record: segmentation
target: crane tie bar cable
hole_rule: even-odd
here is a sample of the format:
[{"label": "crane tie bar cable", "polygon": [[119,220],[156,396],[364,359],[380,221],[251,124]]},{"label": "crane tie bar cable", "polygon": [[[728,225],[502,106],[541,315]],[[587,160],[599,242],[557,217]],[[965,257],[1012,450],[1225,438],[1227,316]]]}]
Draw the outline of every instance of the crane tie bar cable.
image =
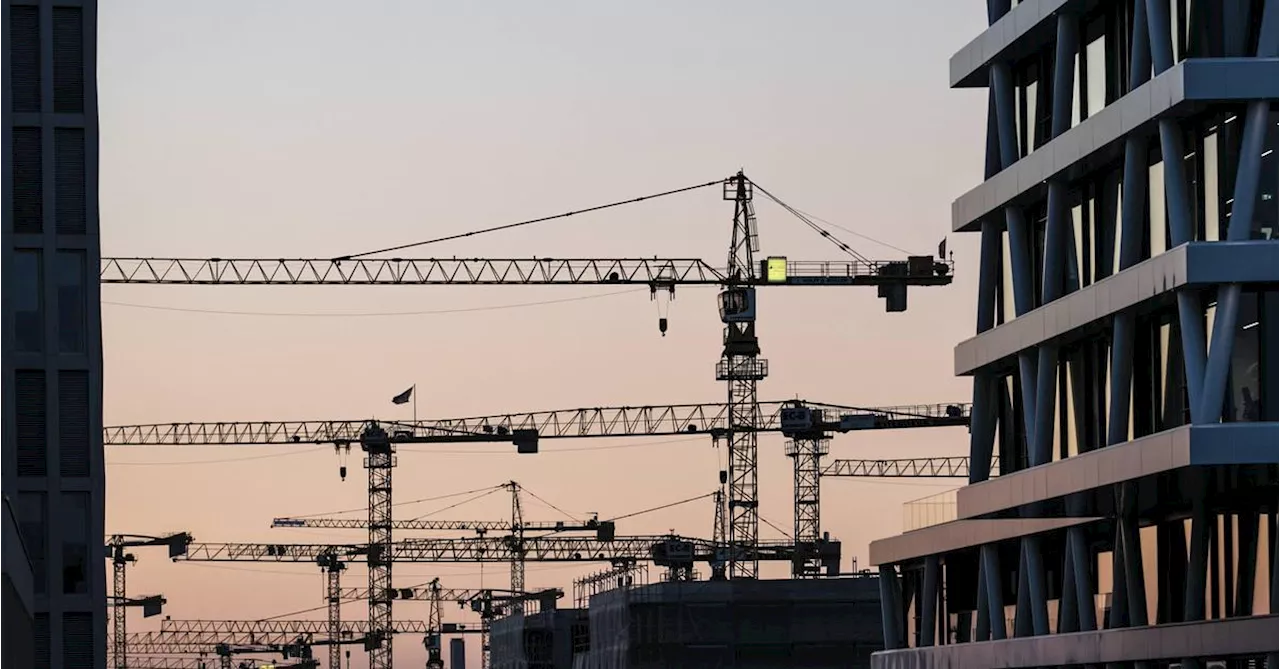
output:
[{"label": "crane tie bar cable", "polygon": [[489,228],[460,233],[438,238],[333,258],[334,261],[349,260],[361,257],[400,250],[479,235],[569,217],[577,214],[588,213],[699,189],[724,183],[724,178],[714,181],[625,200],[574,211],[517,222]]}]

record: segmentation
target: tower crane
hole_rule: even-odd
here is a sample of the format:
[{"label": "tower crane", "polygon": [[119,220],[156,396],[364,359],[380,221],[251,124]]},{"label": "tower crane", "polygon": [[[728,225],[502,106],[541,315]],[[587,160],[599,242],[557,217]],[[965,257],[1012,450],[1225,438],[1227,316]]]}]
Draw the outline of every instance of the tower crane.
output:
[{"label": "tower crane", "polygon": [[[730,404],[713,403],[576,409],[391,423],[391,444],[433,440],[445,441],[469,434],[486,441],[523,439],[524,451],[536,451],[538,439],[657,436],[709,434],[717,441],[729,434]],[[779,432],[792,439],[787,451],[795,467],[796,540],[814,543],[819,537],[819,470],[826,440],[835,433],[876,429],[907,429],[969,425],[970,404],[960,403],[869,408],[796,400],[758,402],[756,432]],[[375,421],[332,421],[173,423],[105,427],[104,443],[109,446],[142,445],[331,444],[348,448]],[[387,517],[382,522],[395,529],[497,529],[508,525],[497,521],[394,521]],[[370,522],[354,519],[276,518],[272,526],[358,529],[371,527]],[[370,509],[374,508],[390,484],[370,469]],[[862,461],[846,461],[838,467],[834,462],[827,469],[848,471],[850,475],[876,475],[873,468],[854,464]],[[814,560],[799,562],[795,574],[814,573]],[[552,528],[524,523],[524,530]],[[727,483],[728,473],[721,472],[721,487]],[[718,526],[727,541],[728,528]],[[591,520],[578,525],[590,530]]]},{"label": "tower crane", "polygon": [[[354,421],[178,423],[109,427],[104,430],[105,445],[206,445],[332,443],[341,449],[356,440],[367,453],[369,516],[361,526],[369,530],[369,546],[389,547],[394,522],[391,516],[391,473],[397,443],[513,442],[519,452],[536,452],[540,438],[572,438],[709,434],[716,438],[729,438],[733,404],[678,405],[579,409],[389,424],[390,434],[376,421]],[[968,425],[970,405],[961,403],[868,409],[791,400],[759,404],[753,414],[761,417],[755,430],[772,431],[817,444],[829,433],[871,429],[913,428]],[[816,576],[830,560],[831,543],[821,541],[818,527],[818,486],[796,487],[797,548],[792,554],[793,573]],[[369,551],[370,621],[375,630],[387,627],[391,618],[391,601],[381,596],[391,585],[391,561],[382,557],[390,548]],[[797,482],[819,479],[820,456],[795,459]],[[722,543],[712,567],[732,562]],[[370,632],[370,644],[381,644],[383,634]],[[334,562],[328,569],[331,579],[342,568]],[[722,484],[731,480],[731,473],[721,473]],[[520,559],[524,551],[513,551],[512,559]],[[343,520],[328,521],[334,528]]]},{"label": "tower crane", "polygon": [[[336,627],[323,621],[222,621],[164,620],[160,631],[129,635],[128,647],[133,654],[174,654],[207,653],[212,649],[224,647],[262,650],[266,652],[288,651],[295,657],[310,657],[301,650],[321,645],[330,647],[330,669],[341,669],[340,658],[332,651],[342,645],[363,642],[368,628],[367,622],[340,622]],[[541,610],[555,609],[555,601],[564,595],[563,591],[554,588],[533,592],[520,592],[498,589],[443,588],[438,579],[408,588],[395,588],[393,599],[427,601],[431,605],[427,622],[396,622],[392,633],[422,633],[429,657],[438,661],[442,635],[480,634],[482,647],[487,647],[488,630],[494,618],[516,602],[539,601]],[[447,600],[480,614],[481,626],[443,622],[443,604]],[[344,588],[325,599],[366,600],[370,594],[367,588]],[[328,638],[316,637],[318,633],[330,634]],[[429,659],[428,666],[442,666]]]},{"label": "tower crane", "polygon": [[[755,578],[759,567],[749,556],[758,536],[757,455],[757,383],[768,375],[767,361],[762,359],[755,330],[757,286],[875,286],[889,312],[906,310],[907,286],[940,286],[952,283],[953,263],[927,255],[892,261],[874,261],[858,254],[828,231],[747,178],[741,170],[733,177],[584,210],[592,211],[721,184],[723,199],[735,202],[727,265],[722,271],[699,259],[654,259],[437,259],[367,258],[371,255],[405,249],[422,243],[328,259],[188,259],[104,258],[100,270],[101,283],[240,285],[545,285],[640,284],[649,285],[652,298],[662,288],[673,294],[677,285],[719,285],[719,312],[725,326],[722,352],[716,367],[717,379],[726,382],[729,408],[726,438],[728,446],[729,571],[731,578]],[[760,249],[753,200],[757,189],[850,256],[846,262],[796,262],[783,257],[755,258]],[[570,213],[433,240],[443,241],[577,214]],[[374,658],[373,669],[389,666],[389,655]],[[371,534],[385,532],[371,519]],[[665,334],[668,322],[662,317],[658,328]],[[369,459],[391,460],[370,451]]]},{"label": "tower crane", "polygon": [[[572,532],[587,531],[594,532],[600,540],[609,540],[615,533],[615,524],[611,521],[601,521],[597,518],[565,521],[524,521],[520,497],[521,486],[517,481],[509,481],[499,486],[510,491],[512,513],[510,521],[469,521],[422,519],[392,520],[390,524],[393,530],[472,530],[482,536],[492,530],[504,530],[516,544],[515,557],[510,566],[510,589],[515,592],[523,592],[525,567],[520,546],[527,531]],[[353,518],[285,517],[272,519],[272,528],[351,529],[368,529],[367,521]],[[523,604],[518,600],[514,605],[518,610]]]},{"label": "tower crane", "polygon": [[128,669],[128,655],[125,643],[127,636],[127,608],[142,607],[144,617],[159,615],[166,601],[160,594],[137,598],[128,598],[127,593],[126,572],[129,565],[135,563],[138,558],[128,550],[134,548],[164,546],[168,548],[169,557],[173,558],[184,553],[192,538],[189,533],[177,533],[163,536],[120,534],[110,536],[105,543],[106,553],[113,565],[113,584],[111,600],[112,610],[112,652],[115,669]]},{"label": "tower crane", "polygon": [[[393,523],[391,475],[396,445],[417,443],[512,442],[520,453],[536,453],[540,438],[572,438],[706,433],[729,439],[733,433],[733,403],[702,405],[680,405],[583,409],[389,424],[390,433],[376,421],[324,421],[281,423],[191,423],[124,426],[104,429],[105,445],[185,445],[334,443],[340,449],[356,441],[366,453],[364,464],[368,474],[368,560],[370,640],[378,665],[390,644],[389,630],[392,602],[382,594],[390,591],[392,562],[384,556],[390,553]],[[806,438],[829,432],[904,427],[926,427],[968,424],[968,404],[951,404],[871,409],[813,404],[795,400],[767,404],[770,413],[764,414],[758,405],[749,413],[764,419],[755,421],[755,431],[781,431],[784,435],[799,434]],[[813,502],[804,506],[806,534],[797,534],[797,549],[790,554],[794,573],[816,574],[831,561],[831,544],[820,540],[817,521],[817,486],[797,491],[797,518],[802,511],[800,501]],[[732,534],[732,469],[721,477],[729,481],[729,529]],[[797,469],[817,467],[820,457],[795,460]],[[723,547],[714,563],[728,562],[731,577],[734,548],[726,558]],[[805,469],[805,479],[819,480],[817,470]],[[511,551],[511,560],[522,561],[523,551]],[[760,551],[751,550],[752,565]],[[329,575],[334,578],[339,567],[334,566]]]}]

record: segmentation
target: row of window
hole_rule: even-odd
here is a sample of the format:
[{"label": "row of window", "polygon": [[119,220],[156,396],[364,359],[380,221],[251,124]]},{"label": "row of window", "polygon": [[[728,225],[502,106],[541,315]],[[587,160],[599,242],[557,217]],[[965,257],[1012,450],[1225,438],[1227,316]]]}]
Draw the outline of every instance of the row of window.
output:
[{"label": "row of window", "polygon": [[[1186,122],[1183,164],[1186,177],[1186,196],[1191,211],[1192,239],[1215,242],[1225,238],[1234,212],[1234,190],[1239,163],[1243,121],[1231,111],[1217,111]],[[1070,292],[1105,278],[1120,270],[1120,230],[1123,208],[1123,163],[1116,162],[1072,183],[1070,231],[1065,239],[1067,262],[1064,292]],[[1156,256],[1170,249],[1169,217],[1166,202],[1170,184],[1166,183],[1164,162],[1160,159],[1158,142],[1152,143],[1142,217],[1144,229],[1138,255],[1140,260]],[[1260,185],[1248,230],[1251,239],[1275,239],[1278,215],[1276,185],[1280,175],[1277,158],[1277,113],[1270,114],[1262,152]],[[1025,209],[1032,227],[1029,252],[1033,271],[1033,304],[1039,304],[1043,277],[1044,237],[1047,220],[1047,203],[1043,201]],[[997,306],[998,323],[1012,320],[1015,314],[1010,249],[1007,232],[1003,240],[1002,275]]]},{"label": "row of window", "polygon": [[[95,629],[92,612],[63,612],[62,617],[62,666],[69,668],[90,667],[94,666],[94,650],[93,637]],[[49,613],[36,613],[33,620],[34,636],[34,669],[50,669],[52,649]]]},{"label": "row of window", "polygon": [[[42,595],[53,591],[65,594],[88,594],[89,564],[89,546],[87,541],[93,531],[90,524],[91,500],[89,492],[63,492],[58,495],[60,523],[48,523],[48,494],[44,492],[18,492],[16,512],[20,531],[32,566],[35,594]],[[61,545],[61,563],[57,571],[58,583],[50,584],[51,575],[48,563],[48,547],[54,540]],[[51,537],[47,534],[51,529],[57,534]]]},{"label": "row of window", "polygon": [[[85,35],[83,10],[79,7],[51,7],[50,21],[52,68],[52,113],[83,113],[85,96]],[[39,6],[15,5],[10,7],[9,26],[9,47],[12,112],[46,112],[46,108],[42,101],[42,58],[44,51],[41,47],[41,10]]]},{"label": "row of window", "polygon": [[[58,127],[53,129],[53,167],[54,191],[52,200],[55,231],[60,234],[85,234],[88,226],[86,156],[86,136],[84,128]],[[12,165],[13,225],[15,233],[36,234],[43,232],[46,206],[44,172],[44,133],[41,127],[14,127],[12,131]]]},{"label": "row of window", "polygon": [[[81,354],[86,352],[88,311],[86,277],[86,253],[80,250],[60,250],[55,253],[53,273],[55,288],[53,296],[56,313],[55,329],[57,354]],[[14,297],[15,350],[20,353],[44,353],[45,339],[45,275],[41,250],[15,250],[13,279],[17,288]]]},{"label": "row of window", "polygon": [[[1127,439],[1133,439],[1191,423],[1180,331],[1175,308],[1171,306],[1138,318],[1134,352],[1134,373],[1132,379]],[[1276,290],[1265,291],[1249,290],[1242,295],[1236,326],[1230,331],[1234,339],[1221,420],[1228,422],[1280,420],[1280,395],[1276,369],[1280,356],[1280,328]],[[1059,460],[1106,445],[1111,393],[1109,332],[1062,347],[1060,351],[1051,459]],[[997,392],[998,438],[1001,472],[1008,473],[1030,466],[1026,443],[1030,431],[1024,426],[1022,392],[1017,372],[1007,374]],[[1217,305],[1210,298],[1204,314],[1207,331],[1212,335]]]},{"label": "row of window", "polygon": [[[1267,614],[1268,594],[1275,573],[1266,568],[1268,542],[1275,542],[1275,525],[1265,515],[1216,513],[1209,528],[1210,542],[1204,612],[1209,621],[1241,616]],[[1138,533],[1145,565],[1143,575],[1148,624],[1168,624],[1185,619],[1186,583],[1182,576],[1188,548],[1185,539],[1191,536],[1191,521],[1175,520],[1142,527]],[[966,643],[976,638],[977,589],[974,584],[977,562],[948,556],[946,593],[949,614],[947,643]],[[1114,542],[1091,543],[1091,597],[1098,628],[1112,628],[1117,622],[1113,616],[1115,574],[1112,550],[1098,550]],[[1042,545],[1045,549],[1047,609],[1050,633],[1063,633],[1062,571],[1057,568],[1064,558],[1061,536],[1046,536]],[[1015,636],[1017,571],[1010,571],[1004,584],[1006,639]],[[907,618],[912,646],[920,647],[920,627],[918,599],[912,599]],[[1241,571],[1240,552],[1255,551],[1257,567],[1252,570],[1253,589],[1241,588],[1248,583]],[[912,571],[909,577],[920,583],[921,571]],[[1017,550],[1016,544],[1004,544],[1004,551]],[[1015,565],[1018,558],[1007,556]]]},{"label": "row of window", "polygon": [[15,413],[16,417],[15,434],[18,475],[24,477],[42,477],[48,475],[48,430],[49,414],[47,407],[46,376],[50,373],[57,374],[57,423],[59,430],[58,453],[60,475],[64,477],[88,477],[91,473],[90,459],[91,447],[89,373],[84,370],[59,370],[53,373],[42,370],[16,370],[14,380]]},{"label": "row of window", "polygon": [[[1078,26],[1080,47],[1075,55],[1070,127],[1097,113],[1131,89],[1130,64],[1133,53],[1132,35],[1134,18],[1133,2],[1112,2],[1081,18]],[[1262,2],[1253,2],[1247,13],[1253,20],[1235,21],[1225,14],[1221,2],[1192,2],[1188,0],[1169,0],[1169,30],[1174,64],[1187,58],[1236,56],[1255,53],[1258,37]],[[1017,90],[1015,122],[1020,153],[1023,157],[1051,139],[1052,89],[1056,44],[1045,44],[1038,52],[1019,61],[1016,66]]]}]

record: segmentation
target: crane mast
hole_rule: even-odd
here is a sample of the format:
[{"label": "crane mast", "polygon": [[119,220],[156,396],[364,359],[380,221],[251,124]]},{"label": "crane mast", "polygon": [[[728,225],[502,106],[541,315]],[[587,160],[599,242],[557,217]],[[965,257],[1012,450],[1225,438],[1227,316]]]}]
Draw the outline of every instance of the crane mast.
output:
[{"label": "crane mast", "polygon": [[[510,564],[510,589],[515,592],[523,592],[525,587],[524,532],[525,531],[520,497],[519,493],[520,487],[516,481],[510,481],[505,485],[511,490],[511,520],[515,545],[513,552],[514,556]],[[523,601],[516,601],[513,606],[516,612],[523,613]]]},{"label": "crane mast", "polygon": [[370,669],[390,669],[392,665],[391,604],[392,560],[389,554],[392,541],[392,470],[395,465],[394,445],[385,430],[378,425],[369,425],[361,436],[361,447],[366,453],[365,464],[368,474],[368,542],[367,569],[370,592],[369,607],[369,637],[367,645]]},{"label": "crane mast", "polygon": [[430,605],[428,621],[428,634],[424,636],[424,645],[428,654],[426,669],[443,669],[444,665],[441,653],[442,631],[442,604],[441,587],[438,579],[434,579],[429,583]]},{"label": "crane mast", "polygon": [[768,375],[767,361],[759,357],[760,349],[755,330],[754,252],[759,250],[752,196],[752,186],[741,171],[725,184],[724,198],[734,200],[735,208],[725,287],[720,296],[720,315],[725,324],[722,357],[717,367],[717,380],[726,381],[729,413],[726,441],[728,449],[729,578],[757,578],[758,562],[748,557],[745,550],[758,543],[758,440],[756,430],[758,425],[757,384]]},{"label": "crane mast", "polygon": [[136,561],[136,556],[129,552],[128,548],[167,546],[171,558],[185,552],[192,539],[189,533],[176,533],[164,536],[135,535],[119,534],[108,537],[105,546],[107,556],[111,559],[113,571],[112,612],[112,658],[115,669],[128,669],[129,661],[126,643],[127,635],[127,609],[131,607],[142,607],[144,617],[158,615],[166,601],[162,596],[156,595],[139,598],[128,598],[126,575],[128,566]]}]

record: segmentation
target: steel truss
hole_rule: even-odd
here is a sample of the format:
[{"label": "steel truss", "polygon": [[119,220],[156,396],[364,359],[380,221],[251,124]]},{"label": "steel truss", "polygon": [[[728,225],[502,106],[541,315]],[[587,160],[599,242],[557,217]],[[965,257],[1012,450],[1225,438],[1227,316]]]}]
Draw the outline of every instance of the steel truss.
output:
[{"label": "steel truss", "polygon": [[[100,284],[258,285],[641,285],[663,290],[675,285],[723,285],[728,281],[726,272],[698,259],[585,258],[577,259],[460,259],[454,258],[382,259],[148,258],[103,258],[100,267]],[[890,282],[904,285],[935,286],[950,283],[955,264],[938,258],[934,264],[947,268],[945,273],[925,276],[896,276],[888,280],[884,269],[902,261],[853,260],[843,261],[787,261],[788,286],[873,286]],[[750,281],[756,285],[780,285],[755,278]]]},{"label": "steel truss", "polygon": [[664,286],[668,284],[719,285],[724,281],[723,273],[698,259],[399,259],[278,259],[104,258],[101,264],[100,283],[242,285],[481,285],[500,284],[567,285],[634,284]]},{"label": "steel truss", "polygon": [[[457,437],[460,433],[476,435],[511,434],[518,430],[536,430],[541,438],[578,438],[624,436],[664,436],[684,434],[722,434],[728,431],[728,403],[665,405],[575,409],[387,423],[392,441],[406,434],[413,437]],[[198,422],[117,426],[104,428],[105,446],[150,445],[354,444],[371,424],[369,420],[324,421]],[[968,424],[970,405],[966,403],[880,407],[855,407],[798,400],[759,402],[757,431],[780,432],[782,410],[798,403],[832,416],[855,413],[876,415],[875,426],[889,429]]]},{"label": "steel truss", "polygon": [[[822,477],[864,477],[889,478],[968,478],[970,469],[968,457],[938,457],[930,458],[886,459],[882,460],[864,459],[842,459],[834,460],[824,466],[821,471]],[[999,464],[993,463],[993,470]]]},{"label": "steel truss", "polygon": [[[821,537],[820,518],[820,480],[822,473],[822,458],[829,452],[830,440],[822,437],[812,438],[796,438],[787,442],[785,452],[793,461],[794,477],[793,481],[794,495],[794,537],[798,548],[817,544]],[[821,575],[823,565],[816,553],[811,556],[801,556],[793,563],[792,574],[794,578],[813,578]]]},{"label": "steel truss", "polygon": [[[714,542],[705,539],[683,537],[676,535],[614,537],[612,541],[602,541],[592,537],[567,537],[541,536],[524,538],[525,559],[543,562],[567,562],[631,560],[656,562],[684,561],[683,555],[691,556],[688,560],[707,562],[714,558]],[[219,562],[241,561],[311,563],[331,555],[348,562],[367,562],[370,549],[364,544],[209,543],[192,543],[187,554],[174,559],[182,561]],[[516,553],[512,537],[479,537],[454,539],[412,539],[390,542],[390,560],[396,562],[440,563],[445,562],[486,563],[509,562]],[[790,560],[795,550],[791,542],[760,542],[758,549],[748,552],[753,560]],[[370,588],[390,588],[389,584],[371,584]]]}]

